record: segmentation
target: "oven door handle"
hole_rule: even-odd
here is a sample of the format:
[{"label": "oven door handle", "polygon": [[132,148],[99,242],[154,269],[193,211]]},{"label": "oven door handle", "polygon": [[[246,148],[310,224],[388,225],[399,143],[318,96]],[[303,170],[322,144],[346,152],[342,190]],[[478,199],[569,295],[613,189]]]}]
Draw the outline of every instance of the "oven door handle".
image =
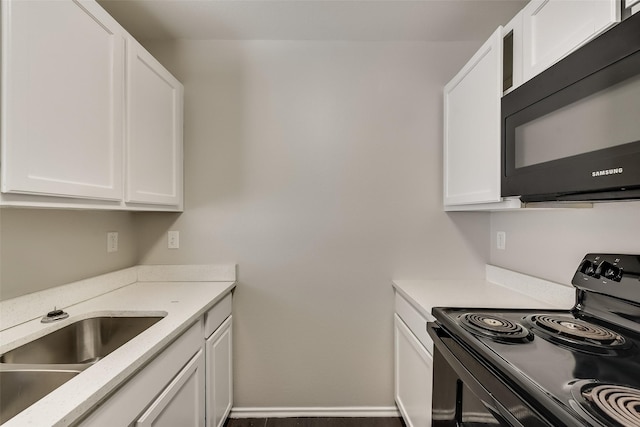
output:
[{"label": "oven door handle", "polygon": [[500,415],[511,425],[515,427],[524,427],[522,423],[514,417],[514,415],[506,408],[491,395],[494,403]]},{"label": "oven door handle", "polygon": [[433,339],[435,345],[464,383],[476,396],[491,413],[501,421],[513,427],[524,427],[522,423],[506,408],[476,379],[451,351],[441,339],[441,335],[449,336],[445,331],[434,323],[427,323],[427,329],[429,334]]}]

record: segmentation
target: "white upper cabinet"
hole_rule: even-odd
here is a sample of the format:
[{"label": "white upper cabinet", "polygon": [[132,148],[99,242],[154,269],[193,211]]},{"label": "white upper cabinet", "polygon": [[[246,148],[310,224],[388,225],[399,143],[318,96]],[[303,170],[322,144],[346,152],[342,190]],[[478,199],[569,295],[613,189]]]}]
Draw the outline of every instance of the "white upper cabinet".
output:
[{"label": "white upper cabinet", "polygon": [[500,101],[502,93],[502,54],[503,32],[500,26],[473,56],[462,69],[444,88],[444,205],[447,210],[450,206],[484,203],[494,203],[501,201],[500,190]]},{"label": "white upper cabinet", "polygon": [[444,88],[444,210],[488,210],[517,209],[523,206],[518,198],[501,198],[501,96],[513,90],[619,21],[620,15],[620,0],[532,0],[503,28],[498,28],[462,69]]},{"label": "white upper cabinet", "polygon": [[129,37],[127,41],[127,93],[126,100],[127,122],[126,166],[127,174],[126,203],[146,203],[181,207],[182,201],[182,140],[183,118],[183,86],[134,39]]},{"label": "white upper cabinet", "polygon": [[531,0],[523,10],[523,75],[525,81],[535,76],[571,52],[610,27],[620,20],[620,0]]},{"label": "white upper cabinet", "polygon": [[2,80],[0,205],[68,208],[178,211],[182,209],[182,177],[183,87],[103,9],[93,0],[16,0],[2,2]]},{"label": "white upper cabinet", "polygon": [[2,1],[3,70],[2,76],[2,191],[9,193],[33,194],[117,201],[122,198],[123,96],[123,71],[124,35],[119,24],[94,2],[65,1]]}]

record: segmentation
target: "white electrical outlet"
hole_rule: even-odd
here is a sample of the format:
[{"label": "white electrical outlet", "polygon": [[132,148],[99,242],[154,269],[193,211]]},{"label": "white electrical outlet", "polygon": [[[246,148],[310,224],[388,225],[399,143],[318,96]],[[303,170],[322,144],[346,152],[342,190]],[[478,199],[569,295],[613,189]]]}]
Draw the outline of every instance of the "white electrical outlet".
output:
[{"label": "white electrical outlet", "polygon": [[117,252],[118,250],[118,232],[108,232],[107,235],[107,252],[110,253]]},{"label": "white electrical outlet", "polygon": [[168,248],[171,249],[178,249],[179,247],[179,231],[168,231]]},{"label": "white electrical outlet", "polygon": [[505,250],[506,248],[506,232],[502,231],[498,231],[496,235],[496,243],[497,249],[501,250]]}]

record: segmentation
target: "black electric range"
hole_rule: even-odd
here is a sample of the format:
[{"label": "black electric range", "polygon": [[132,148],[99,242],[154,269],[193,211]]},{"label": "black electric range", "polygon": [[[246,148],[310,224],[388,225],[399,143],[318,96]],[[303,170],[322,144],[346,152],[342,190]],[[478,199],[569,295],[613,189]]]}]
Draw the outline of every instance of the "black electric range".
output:
[{"label": "black electric range", "polygon": [[588,254],[581,262],[572,280],[576,293],[576,304],[571,310],[492,309],[434,308],[432,312],[437,321],[428,325],[429,332],[434,341],[434,365],[432,423],[433,427],[464,426],[608,426],[640,427],[640,255]]}]

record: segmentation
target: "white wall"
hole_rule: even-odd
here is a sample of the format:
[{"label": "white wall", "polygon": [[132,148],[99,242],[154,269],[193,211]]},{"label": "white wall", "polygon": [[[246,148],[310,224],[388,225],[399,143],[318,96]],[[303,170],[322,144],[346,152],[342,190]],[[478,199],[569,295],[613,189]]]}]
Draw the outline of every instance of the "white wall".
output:
[{"label": "white wall", "polygon": [[[563,284],[569,284],[578,265],[585,254],[594,252],[605,253],[621,253],[640,254],[640,202],[596,204],[590,209],[539,210],[491,213],[491,263],[500,266]],[[496,231],[506,231],[506,250],[496,250]]]},{"label": "white wall", "polygon": [[[183,41],[167,44],[148,44],[149,50],[185,84],[185,212],[180,217],[146,213],[136,217],[142,263],[239,263],[239,280],[234,307],[235,383],[235,407],[393,406],[392,349],[393,278],[454,277],[483,277],[488,255],[489,214],[445,214],[442,210],[442,88],[477,47],[477,43],[446,44],[400,43]],[[180,250],[166,250],[166,230],[180,230]]]},{"label": "white wall", "polygon": [[[123,212],[70,211],[47,209],[24,209],[2,208],[0,212],[0,299],[4,300],[135,265],[138,257],[136,238],[132,213]],[[119,251],[114,253],[106,253],[106,233],[110,231],[119,231]]]}]

